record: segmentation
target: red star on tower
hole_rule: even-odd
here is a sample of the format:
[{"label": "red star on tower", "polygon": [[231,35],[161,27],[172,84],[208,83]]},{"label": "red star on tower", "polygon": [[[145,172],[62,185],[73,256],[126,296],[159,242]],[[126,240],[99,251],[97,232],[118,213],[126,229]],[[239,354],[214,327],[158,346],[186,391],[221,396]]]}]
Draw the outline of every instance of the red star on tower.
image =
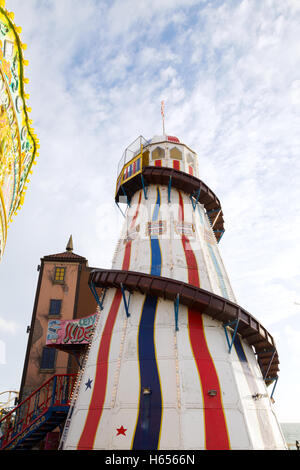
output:
[{"label": "red star on tower", "polygon": [[122,435],[126,436],[126,431],[128,430],[124,428],[123,425],[121,427],[117,429],[117,437],[118,435]]}]

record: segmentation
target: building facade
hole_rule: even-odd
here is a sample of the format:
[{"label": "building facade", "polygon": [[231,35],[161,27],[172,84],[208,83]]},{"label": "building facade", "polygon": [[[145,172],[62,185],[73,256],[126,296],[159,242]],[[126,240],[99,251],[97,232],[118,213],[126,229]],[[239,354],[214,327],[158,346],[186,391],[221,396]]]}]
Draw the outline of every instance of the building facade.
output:
[{"label": "building facade", "polygon": [[45,256],[41,259],[41,263],[38,267],[39,275],[31,323],[28,329],[29,335],[21,383],[19,402],[23,401],[26,397],[36,390],[51,377],[56,374],[69,374],[78,371],[78,358],[64,351],[47,347],[47,340],[48,325],[51,320],[64,321],[85,317],[95,313],[97,305],[88,285],[88,279],[92,268],[88,267],[87,259],[73,252],[72,237],[70,239],[65,252]]}]

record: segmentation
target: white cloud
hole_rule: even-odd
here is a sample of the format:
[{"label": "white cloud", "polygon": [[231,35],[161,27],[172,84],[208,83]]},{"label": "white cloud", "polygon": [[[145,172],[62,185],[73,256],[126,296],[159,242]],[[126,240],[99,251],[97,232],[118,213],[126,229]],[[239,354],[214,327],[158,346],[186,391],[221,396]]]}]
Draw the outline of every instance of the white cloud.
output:
[{"label": "white cloud", "polygon": [[[288,325],[284,328],[284,332],[287,338],[288,343],[290,348],[298,358],[299,361],[300,357],[300,330],[294,328],[289,325]],[[298,315],[300,315],[300,309],[298,309]],[[300,362],[298,361],[294,361],[298,363]]]},{"label": "white cloud", "polygon": [[5,318],[0,317],[0,333],[2,337],[3,338],[4,338],[3,333],[4,335],[9,334],[14,334],[17,332],[18,326],[16,322],[9,320],[3,319]]}]

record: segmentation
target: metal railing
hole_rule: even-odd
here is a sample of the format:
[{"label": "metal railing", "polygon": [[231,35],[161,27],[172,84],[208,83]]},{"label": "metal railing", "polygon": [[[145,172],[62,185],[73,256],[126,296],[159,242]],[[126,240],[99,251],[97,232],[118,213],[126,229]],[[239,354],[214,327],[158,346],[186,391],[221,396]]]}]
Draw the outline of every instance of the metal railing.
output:
[{"label": "metal railing", "polygon": [[30,395],[21,403],[4,417],[0,421],[0,449],[4,448],[13,440],[20,436],[34,423],[51,407],[62,407],[69,406],[71,395],[73,389],[77,374],[69,374],[65,375],[55,375],[52,377]]},{"label": "metal railing", "polygon": [[141,152],[142,145],[145,148],[150,142],[145,139],[141,134],[137,139],[128,146],[123,153],[121,160],[119,162],[117,170],[117,176],[119,176],[123,167],[131,160]]}]

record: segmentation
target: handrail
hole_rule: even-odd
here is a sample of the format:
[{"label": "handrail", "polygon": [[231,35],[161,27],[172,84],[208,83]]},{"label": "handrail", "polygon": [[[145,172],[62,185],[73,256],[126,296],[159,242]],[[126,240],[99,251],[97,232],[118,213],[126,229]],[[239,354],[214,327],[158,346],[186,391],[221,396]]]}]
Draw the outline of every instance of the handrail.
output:
[{"label": "handrail", "polygon": [[25,431],[28,427],[40,417],[52,406],[58,407],[63,406],[69,406],[71,394],[77,374],[60,374],[53,376],[32,393],[15,408],[0,420],[0,449],[6,447],[8,443]]}]

